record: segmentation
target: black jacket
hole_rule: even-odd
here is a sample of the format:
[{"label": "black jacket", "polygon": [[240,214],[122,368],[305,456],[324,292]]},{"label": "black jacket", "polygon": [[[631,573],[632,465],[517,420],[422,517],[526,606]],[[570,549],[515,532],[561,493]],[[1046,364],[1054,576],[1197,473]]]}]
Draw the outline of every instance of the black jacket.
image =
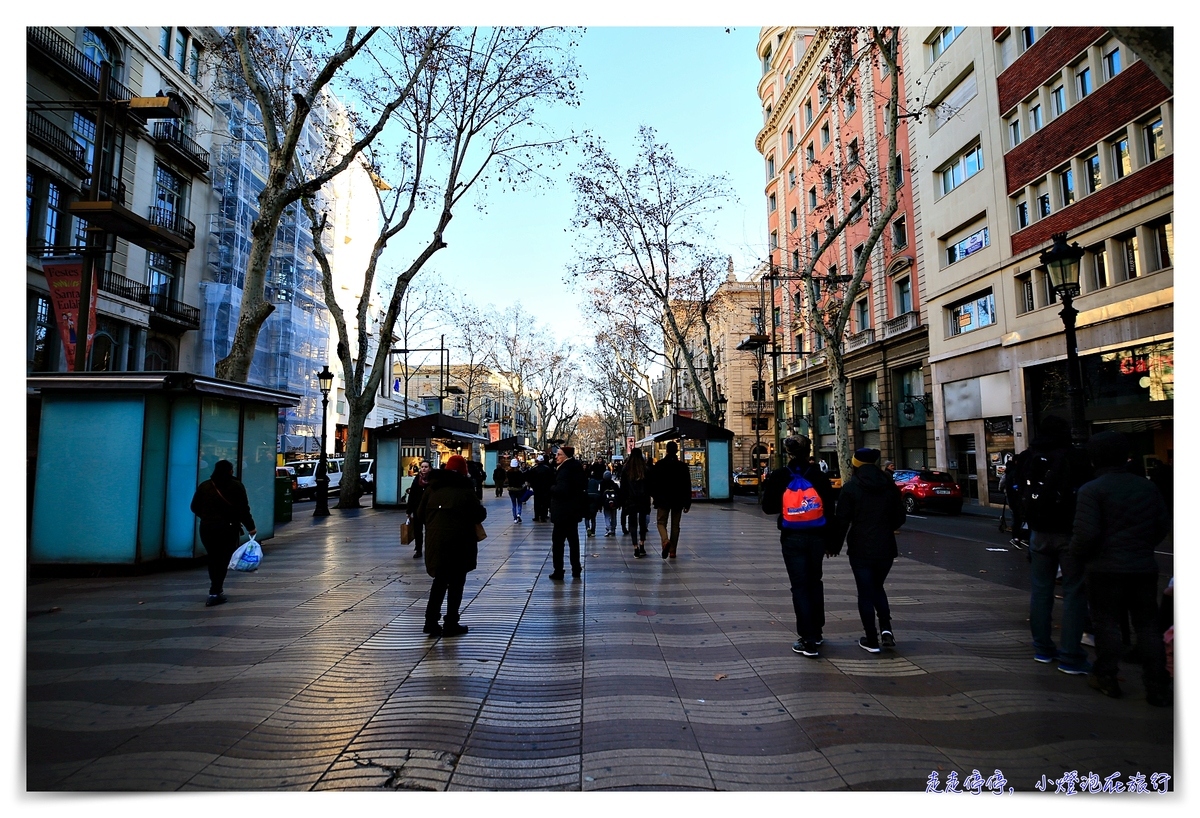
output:
[{"label": "black jacket", "polygon": [[203,523],[233,525],[243,525],[249,531],[257,530],[251,514],[246,491],[242,483],[235,479],[224,481],[218,486],[212,479],[203,482],[198,486],[191,502],[191,510]]},{"label": "black jacket", "polygon": [[555,481],[551,488],[551,506],[550,513],[552,524],[577,524],[584,516],[587,500],[586,489],[587,481],[582,464],[574,458],[568,458],[555,470]]},{"label": "black jacket", "polygon": [[651,498],[647,476],[636,480],[626,471],[620,482],[618,489],[619,506],[631,513],[649,514],[651,508]]},{"label": "black jacket", "polygon": [[[1076,492],[1085,483],[1092,479],[1093,473],[1089,458],[1083,450],[1072,445],[1069,438],[1065,440],[1040,436],[1014,460],[1016,476],[1016,491],[1019,497],[1022,515],[1031,531],[1070,535],[1075,514]],[[1053,504],[1054,508],[1047,518],[1043,511],[1048,504],[1042,502],[1035,503],[1030,496],[1029,482],[1033,475],[1035,461],[1043,455],[1048,461],[1047,481],[1062,501]]]},{"label": "black jacket", "polygon": [[530,487],[534,490],[535,494],[539,496],[548,491],[554,482],[554,470],[544,462],[540,462],[537,466],[532,469],[527,475],[527,480]]},{"label": "black jacket", "polygon": [[424,489],[414,515],[414,522],[425,527],[424,552],[426,569],[429,576],[464,574],[476,568],[478,548],[475,525],[486,519],[487,512],[476,496],[473,482],[470,478],[449,470],[439,469],[430,473],[429,485]]},{"label": "black jacket", "polygon": [[[420,476],[419,475],[414,478],[407,491],[406,507],[406,511],[411,517],[415,512],[426,489],[426,485],[422,485]],[[434,473],[431,470],[430,474]]]},{"label": "black jacket", "polygon": [[856,468],[853,477],[843,486],[837,503],[836,516],[841,525],[847,528],[846,538],[848,556],[853,559],[893,559],[899,554],[894,533],[907,519],[901,493],[894,480],[874,464],[866,464]]},{"label": "black jacket", "polygon": [[519,496],[524,490],[527,483],[526,474],[519,469],[510,467],[507,471],[506,476],[506,485],[510,496],[514,495]]},{"label": "black jacket", "polygon": [[674,455],[667,455],[655,464],[649,470],[649,484],[655,508],[680,509],[690,509],[692,497],[691,477],[689,467]]},{"label": "black jacket", "polygon": [[821,536],[840,550],[842,529],[836,517],[835,508],[835,493],[827,476],[815,463],[804,463],[797,459],[791,459],[787,468],[772,470],[763,486],[761,506],[764,513],[777,515],[777,526],[782,532],[782,497],[791,480],[793,470],[800,472],[805,479],[813,485],[821,499],[826,522],[825,526],[815,529],[810,529],[810,533]]},{"label": "black jacket", "polygon": [[1087,572],[1137,573],[1158,573],[1154,550],[1171,529],[1170,515],[1159,490],[1148,480],[1118,469],[1106,469],[1095,479],[1085,484],[1078,490],[1070,550],[1071,556],[1082,561]]}]

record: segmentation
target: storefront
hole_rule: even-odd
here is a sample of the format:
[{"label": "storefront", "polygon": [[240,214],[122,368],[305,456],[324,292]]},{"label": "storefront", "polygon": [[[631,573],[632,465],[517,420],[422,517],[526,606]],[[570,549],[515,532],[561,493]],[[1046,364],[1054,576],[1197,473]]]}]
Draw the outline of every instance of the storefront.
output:
[{"label": "storefront", "polygon": [[517,457],[531,466],[535,464],[537,450],[523,443],[526,438],[512,436],[487,443],[483,447],[483,464],[485,472],[485,486],[494,487],[492,475],[498,463],[507,469],[513,457]]},{"label": "storefront", "polygon": [[734,434],[727,429],[679,415],[670,415],[651,424],[649,435],[634,445],[647,450],[648,455],[656,462],[666,455],[666,443],[673,440],[679,444],[679,458],[689,467],[694,500],[728,500],[731,496],[731,474],[730,447]]},{"label": "storefront", "polygon": [[477,424],[460,418],[438,413],[404,420],[377,428],[373,435],[373,456],[376,462],[376,487],[372,507],[394,507],[404,505],[406,492],[416,473],[421,459],[429,459],[435,469],[453,455],[458,454],[469,460],[476,459],[474,447],[486,443],[488,438],[479,434]]}]

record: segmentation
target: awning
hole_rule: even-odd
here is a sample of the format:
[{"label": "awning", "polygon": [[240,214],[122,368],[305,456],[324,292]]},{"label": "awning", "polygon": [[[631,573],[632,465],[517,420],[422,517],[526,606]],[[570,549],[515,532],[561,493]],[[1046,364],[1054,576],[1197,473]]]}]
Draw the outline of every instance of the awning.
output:
[{"label": "awning", "polygon": [[[727,429],[689,417],[676,414],[672,414],[653,422],[650,427],[651,435],[646,439],[661,440],[670,437],[697,440],[732,440],[735,434]],[[662,434],[667,431],[671,434]]]},{"label": "awning", "polygon": [[466,444],[487,443],[489,438],[478,433],[478,424],[464,419],[440,413],[414,417],[379,427],[373,432],[376,438],[396,438],[416,440],[449,440]]},{"label": "awning", "polygon": [[676,439],[683,437],[677,428],[671,427],[664,430],[653,433],[635,442],[634,446],[639,447],[649,445],[663,440]]},{"label": "awning", "polygon": [[254,385],[227,381],[183,371],[163,371],[159,372],[75,372],[45,373],[27,376],[26,387],[41,391],[52,390],[72,391],[81,390],[125,391],[158,391],[212,394],[228,398],[259,402],[280,406],[296,406],[299,402],[299,395]]},{"label": "awning", "polygon": [[483,448],[487,451],[508,451],[512,450],[537,451],[537,449],[529,446],[521,442],[524,438],[513,436],[508,437],[487,443]]}]

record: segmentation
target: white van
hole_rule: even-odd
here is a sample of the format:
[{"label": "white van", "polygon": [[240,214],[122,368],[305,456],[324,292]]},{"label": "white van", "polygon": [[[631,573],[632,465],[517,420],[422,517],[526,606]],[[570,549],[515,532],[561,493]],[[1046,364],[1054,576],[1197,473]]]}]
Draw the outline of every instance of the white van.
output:
[{"label": "white van", "polygon": [[[316,471],[319,461],[315,460],[304,460],[287,464],[295,469],[297,487],[294,493],[296,499],[311,499],[315,497],[316,483]],[[327,458],[327,471],[329,480],[328,491],[331,495],[339,488],[341,477],[341,459]]]}]

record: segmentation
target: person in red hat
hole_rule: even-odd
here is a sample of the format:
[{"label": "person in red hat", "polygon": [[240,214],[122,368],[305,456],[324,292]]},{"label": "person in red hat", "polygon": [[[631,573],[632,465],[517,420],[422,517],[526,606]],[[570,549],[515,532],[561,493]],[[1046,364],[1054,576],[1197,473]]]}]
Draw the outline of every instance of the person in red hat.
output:
[{"label": "person in red hat", "polygon": [[[487,512],[477,497],[465,458],[455,454],[447,460],[444,468],[431,472],[428,485],[423,494],[414,515],[414,521],[425,529],[424,554],[427,574],[433,578],[423,632],[433,637],[452,637],[467,633],[469,628],[459,623],[459,612],[467,573],[476,568],[478,549],[475,526],[486,518]],[[446,612],[443,625],[439,625],[443,597],[446,601]]]}]

